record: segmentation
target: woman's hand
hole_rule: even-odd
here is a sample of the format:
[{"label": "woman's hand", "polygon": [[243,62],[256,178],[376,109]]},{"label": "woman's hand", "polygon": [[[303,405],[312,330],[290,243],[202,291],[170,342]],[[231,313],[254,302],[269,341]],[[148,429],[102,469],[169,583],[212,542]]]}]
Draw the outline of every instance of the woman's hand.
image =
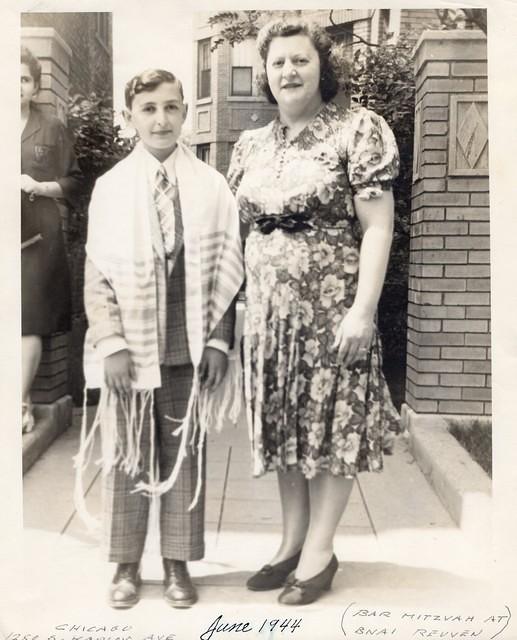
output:
[{"label": "woman's hand", "polygon": [[129,352],[126,348],[107,356],[104,360],[104,376],[106,385],[111,391],[115,391],[121,394],[130,392],[132,388],[132,382],[135,378],[134,368],[130,358]]},{"label": "woman's hand", "polygon": [[223,379],[227,370],[228,360],[227,355],[217,348],[207,346],[204,350],[199,369],[201,387],[213,391],[217,388]]},{"label": "woman's hand", "polygon": [[21,174],[21,190],[29,194],[31,200],[33,200],[35,196],[41,196],[51,198],[63,198],[63,193],[62,188],[58,182],[39,182],[35,180],[30,176],[26,174]]},{"label": "woman's hand", "polygon": [[363,311],[356,307],[352,306],[338,328],[334,345],[338,350],[338,359],[347,367],[351,366],[358,360],[364,357],[370,348],[374,332],[374,315],[368,312]]},{"label": "woman's hand", "polygon": [[40,183],[32,178],[32,177],[26,174],[22,174],[20,182],[21,190],[31,195],[40,195],[38,191],[39,191],[39,187]]}]

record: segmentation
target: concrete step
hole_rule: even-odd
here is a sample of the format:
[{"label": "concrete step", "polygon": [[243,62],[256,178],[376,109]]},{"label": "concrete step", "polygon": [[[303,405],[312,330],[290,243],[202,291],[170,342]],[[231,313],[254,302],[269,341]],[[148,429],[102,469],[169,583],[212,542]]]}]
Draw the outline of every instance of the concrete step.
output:
[{"label": "concrete step", "polygon": [[54,440],[58,436],[71,426],[72,422],[72,401],[71,397],[67,395],[50,404],[36,404],[32,407],[35,420],[35,427],[33,431],[29,433],[23,434],[23,473],[25,474],[39,457],[43,454]]}]

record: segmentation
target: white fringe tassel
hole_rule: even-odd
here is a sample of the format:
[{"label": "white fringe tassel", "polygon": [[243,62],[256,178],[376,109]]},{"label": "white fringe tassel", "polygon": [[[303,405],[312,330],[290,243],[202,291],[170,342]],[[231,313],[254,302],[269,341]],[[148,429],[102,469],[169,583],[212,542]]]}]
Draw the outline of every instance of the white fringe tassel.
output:
[{"label": "white fringe tassel", "polygon": [[[146,409],[149,406],[150,430],[149,480],[137,482],[133,491],[143,493],[155,499],[168,491],[174,486],[187,453],[187,446],[197,449],[197,478],[195,494],[189,507],[190,511],[197,505],[202,489],[203,450],[207,432],[221,432],[226,418],[235,424],[241,414],[243,403],[243,372],[238,351],[230,355],[225,378],[215,391],[210,392],[201,388],[197,369],[194,370],[193,382],[186,413],[179,426],[172,433],[181,438],[178,454],[173,470],[167,479],[160,482],[155,449],[154,390],[135,390],[123,397],[103,387],[95,417],[87,433],[86,391],[83,412],[79,453],[74,458],[76,473],[74,500],[77,513],[90,532],[99,532],[100,522],[89,514],[85,501],[83,475],[91,459],[97,430],[101,433],[102,457],[95,463],[102,466],[102,472],[105,477],[116,465],[130,476],[135,477],[142,469],[141,443]],[[117,434],[117,405],[124,414],[125,448]],[[181,420],[169,418],[173,423]]]},{"label": "white fringe tassel", "polygon": [[[100,530],[100,522],[89,513],[86,504],[84,486],[84,474],[92,458],[97,431],[101,433],[101,456],[95,464],[102,467],[102,472],[105,477],[116,465],[133,478],[142,469],[141,439],[146,406],[150,405],[151,434],[154,439],[153,390],[133,391],[125,397],[102,387],[96,413],[89,431],[87,421],[86,388],[84,395],[79,451],[73,459],[75,470],[74,504],[78,515],[91,533],[98,534]],[[117,404],[123,413],[125,426],[125,448],[121,440],[117,437]],[[156,483],[154,471],[151,471],[151,480]]]},{"label": "white fringe tassel", "polygon": [[[199,373],[195,369],[191,393],[186,413],[179,427],[174,430],[173,435],[181,437],[178,455],[173,470],[167,479],[162,482],[149,483],[139,482],[135,490],[144,492],[149,495],[162,495],[173,487],[179,474],[182,463],[187,454],[187,446],[197,449],[197,478],[195,494],[189,507],[189,511],[195,507],[201,494],[202,486],[203,451],[206,434],[213,431],[220,432],[227,416],[231,422],[236,423],[242,410],[243,400],[243,376],[239,353],[232,354],[229,358],[228,367],[224,380],[215,391],[211,392],[200,388]],[[177,418],[168,418],[173,422],[178,422]]]}]

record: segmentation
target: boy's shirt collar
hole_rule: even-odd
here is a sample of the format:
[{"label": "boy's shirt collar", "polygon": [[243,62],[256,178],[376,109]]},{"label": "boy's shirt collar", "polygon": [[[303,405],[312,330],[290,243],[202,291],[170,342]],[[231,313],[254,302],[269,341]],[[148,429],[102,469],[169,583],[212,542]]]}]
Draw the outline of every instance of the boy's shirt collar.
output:
[{"label": "boy's shirt collar", "polygon": [[176,184],[176,172],[175,167],[178,147],[177,144],[174,150],[162,163],[143,147],[144,154],[148,177],[151,185],[154,185],[156,178],[156,174],[160,166],[164,167],[167,173],[168,180],[172,184]]}]

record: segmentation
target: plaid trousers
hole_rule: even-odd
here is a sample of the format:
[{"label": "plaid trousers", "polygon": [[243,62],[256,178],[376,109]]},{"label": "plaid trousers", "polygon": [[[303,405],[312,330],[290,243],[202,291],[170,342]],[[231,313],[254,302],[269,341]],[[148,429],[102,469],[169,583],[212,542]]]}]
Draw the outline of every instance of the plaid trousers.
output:
[{"label": "plaid trousers", "polygon": [[[143,553],[148,525],[150,498],[140,493],[132,493],[135,483],[140,479],[148,480],[148,469],[144,468],[141,475],[131,479],[123,470],[114,469],[105,477],[103,486],[104,519],[103,545],[108,561],[118,563],[139,562]],[[190,449],[183,461],[179,475],[173,488],[160,497],[160,545],[162,557],[179,560],[198,560],[204,556],[204,493],[206,469],[203,461],[203,488],[195,509],[187,510],[193,498],[197,480],[197,456]],[[161,366],[162,386],[154,391],[156,435],[156,447],[161,479],[168,478],[176,459],[179,446],[179,438],[171,434],[176,425],[164,416],[181,418],[185,415],[193,377],[193,368],[190,364],[181,366]],[[142,436],[142,454],[144,460],[149,460],[150,439],[149,435],[150,423],[147,413]],[[124,436],[123,417],[120,413],[117,417],[117,427],[120,436]]]},{"label": "plaid trousers", "polygon": [[[161,370],[162,386],[154,391],[156,441],[161,479],[165,480],[170,474],[176,460],[179,446],[179,439],[171,434],[176,425],[165,417],[183,418],[186,413],[193,377],[193,368],[189,354],[186,320],[186,292],[184,246],[181,241],[174,248],[174,268],[168,279],[167,292],[166,353]],[[179,560],[198,560],[204,556],[204,522],[206,441],[202,473],[203,486],[197,504],[193,510],[187,511],[194,497],[197,481],[197,455],[190,450],[184,459],[175,485],[160,498],[160,544],[162,557]],[[150,499],[140,493],[132,493],[136,482],[141,479],[148,481],[148,469],[144,469],[140,477],[130,478],[125,472],[115,468],[106,476],[103,487],[104,499],[104,547],[108,561],[120,563],[138,562],[143,554],[148,526]],[[232,345],[234,337],[235,299],[209,337],[221,339]],[[150,423],[147,414],[141,439],[143,458],[149,460],[150,441],[149,436]],[[117,415],[117,430],[122,440],[125,435],[123,414]],[[174,205],[180,207],[177,196]]]}]

